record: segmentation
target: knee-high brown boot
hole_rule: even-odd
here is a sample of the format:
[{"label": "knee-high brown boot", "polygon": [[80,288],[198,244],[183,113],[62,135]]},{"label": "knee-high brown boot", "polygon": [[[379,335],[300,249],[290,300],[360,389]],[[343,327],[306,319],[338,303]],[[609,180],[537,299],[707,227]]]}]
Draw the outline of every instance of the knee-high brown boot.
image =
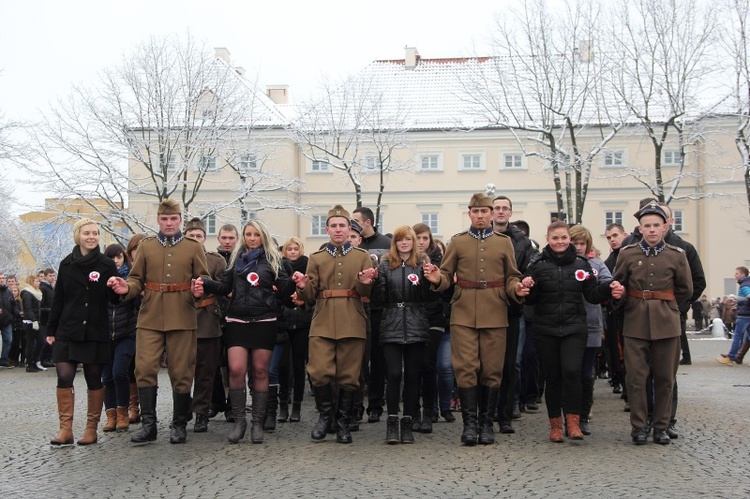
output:
[{"label": "knee-high brown boot", "polygon": [[80,445],[89,445],[97,442],[98,437],[97,432],[102,410],[105,390],[103,388],[96,390],[88,390],[87,395],[88,395],[87,422],[82,437],[76,442]]},{"label": "knee-high brown boot", "polygon": [[59,418],[59,431],[56,437],[51,440],[49,444],[57,446],[70,445],[74,444],[74,439],[72,430],[72,426],[74,409],[74,390],[71,386],[70,388],[57,388],[56,392]]},{"label": "knee-high brown boot", "polygon": [[129,387],[130,391],[129,406],[129,419],[131,424],[139,423],[141,420],[139,405],[139,394],[138,389],[136,383],[130,383]]},{"label": "knee-high brown boot", "polygon": [[746,341],[744,341],[741,346],[740,350],[738,352],[735,357],[735,362],[738,364],[742,364],[744,359],[744,357],[750,348],[750,342]]}]

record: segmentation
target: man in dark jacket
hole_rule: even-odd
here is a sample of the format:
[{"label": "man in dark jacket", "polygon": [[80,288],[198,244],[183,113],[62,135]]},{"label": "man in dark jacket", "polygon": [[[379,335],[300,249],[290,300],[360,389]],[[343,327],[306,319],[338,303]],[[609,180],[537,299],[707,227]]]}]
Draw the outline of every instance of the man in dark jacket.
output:
[{"label": "man in dark jacket", "polygon": [[[40,283],[40,288],[42,295],[40,314],[40,326],[46,338],[46,333],[47,323],[54,296],[54,286],[56,279],[56,273],[54,269],[50,268],[46,268],[43,273],[44,276]],[[41,355],[41,362],[43,367],[52,367],[52,349],[50,345],[44,342]]]},{"label": "man in dark jacket", "polygon": [[[623,311],[620,307],[616,309],[610,303],[605,307],[606,315],[606,324],[605,337],[609,359],[610,380],[615,394],[622,394],[625,386],[624,365],[622,355],[623,341],[622,343]],[[605,228],[605,236],[611,248],[611,253],[604,262],[610,272],[613,273],[620,250],[627,235],[623,226],[614,222]],[[627,397],[626,393],[623,398]]]},{"label": "man in dark jacket", "polygon": [[6,275],[0,272],[0,331],[2,334],[2,352],[0,356],[0,367],[7,368],[11,367],[8,361],[8,357],[12,341],[12,325],[14,317],[20,316],[20,310],[18,304],[14,298],[11,290],[6,283]]},{"label": "man in dark jacket", "polygon": [[[506,334],[506,342],[505,357],[497,411],[497,419],[500,428],[500,432],[505,434],[516,433],[511,424],[514,416],[520,418],[520,408],[517,404],[516,398],[518,394],[518,373],[517,366],[519,342],[523,319],[523,305],[510,301],[508,307],[508,326]],[[529,238],[520,230],[509,222],[512,215],[512,202],[508,197],[500,195],[493,199],[493,227],[495,231],[509,237],[513,245],[517,269],[521,274],[525,273],[531,259],[536,253]],[[532,404],[531,410],[535,411]]]}]

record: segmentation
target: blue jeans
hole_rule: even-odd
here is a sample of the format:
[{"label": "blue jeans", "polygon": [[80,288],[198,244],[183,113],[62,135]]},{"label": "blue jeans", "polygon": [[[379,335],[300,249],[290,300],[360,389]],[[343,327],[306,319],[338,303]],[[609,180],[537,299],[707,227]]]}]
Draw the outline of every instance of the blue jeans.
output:
[{"label": "blue jeans", "polygon": [[438,409],[444,413],[450,411],[451,402],[454,385],[454,373],[451,358],[450,328],[446,327],[442,335],[437,354],[437,395],[435,403],[435,407],[436,415]]},{"label": "blue jeans", "polygon": [[104,366],[102,373],[102,380],[105,390],[105,409],[113,409],[117,407],[129,407],[129,401],[130,369],[135,350],[135,338],[122,338],[114,341],[112,345],[112,361]]},{"label": "blue jeans", "polygon": [[[734,361],[745,337],[748,336],[748,329],[750,325],[750,317],[739,317],[738,315],[736,322],[731,345],[728,355],[729,358]],[[5,352],[4,348],[2,352]]]},{"label": "blue jeans", "polygon": [[12,339],[12,324],[8,324],[7,326],[2,326],[0,330],[2,337],[2,349],[0,357],[0,362],[7,364],[9,352],[11,347]]},{"label": "blue jeans", "polygon": [[284,350],[284,343],[277,343],[274,347],[269,367],[269,385],[280,385],[279,372],[279,367],[282,357]]}]

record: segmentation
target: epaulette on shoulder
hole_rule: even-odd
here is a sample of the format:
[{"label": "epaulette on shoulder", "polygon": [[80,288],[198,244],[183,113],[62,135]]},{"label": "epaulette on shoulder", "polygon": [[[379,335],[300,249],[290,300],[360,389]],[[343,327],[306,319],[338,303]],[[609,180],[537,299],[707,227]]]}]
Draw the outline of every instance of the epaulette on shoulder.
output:
[{"label": "epaulette on shoulder", "polygon": [[215,256],[223,259],[224,257],[218,253],[216,252],[211,251],[207,251],[206,254],[209,255]]},{"label": "epaulette on shoulder", "polygon": [[509,235],[496,231],[493,231],[495,235],[510,239],[511,239]]},{"label": "epaulette on shoulder", "polygon": [[358,251],[363,252],[369,255],[369,252],[366,250],[362,248],[358,247],[354,247],[351,249]]},{"label": "epaulette on shoulder", "polygon": [[314,256],[314,254],[318,254],[326,251],[325,246],[324,247],[317,250],[312,253]]},{"label": "epaulette on shoulder", "polygon": [[629,244],[625,246],[621,247],[621,251],[625,249],[637,247],[640,243],[641,242],[635,242],[630,244]]},{"label": "epaulette on shoulder", "polygon": [[152,240],[156,239],[156,235],[149,235],[147,236],[146,236],[142,239],[142,243],[144,241]]},{"label": "epaulette on shoulder", "polygon": [[682,248],[665,242],[665,246],[671,249],[678,251],[682,253],[685,253],[685,250]]},{"label": "epaulette on shoulder", "polygon": [[463,235],[468,233],[468,229],[463,231],[462,231],[453,235],[452,237],[455,237]]}]

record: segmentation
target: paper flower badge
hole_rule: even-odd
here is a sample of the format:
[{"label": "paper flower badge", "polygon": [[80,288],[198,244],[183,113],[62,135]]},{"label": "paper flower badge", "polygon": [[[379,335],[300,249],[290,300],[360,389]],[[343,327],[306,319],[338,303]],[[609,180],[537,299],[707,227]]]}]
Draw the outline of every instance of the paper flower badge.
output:
[{"label": "paper flower badge", "polygon": [[96,271],[93,271],[89,273],[88,278],[89,282],[98,282],[100,277],[100,273]]},{"label": "paper flower badge", "polygon": [[575,277],[577,281],[581,282],[586,280],[590,277],[589,273],[581,269],[580,269],[575,272]]},{"label": "paper flower badge", "polygon": [[259,276],[258,274],[254,272],[250,272],[247,276],[247,280],[250,284],[252,286],[257,287],[259,284]]},{"label": "paper flower badge", "polygon": [[416,286],[420,284],[419,279],[419,278],[416,274],[412,273],[407,276],[408,280],[412,283],[412,285]]}]

